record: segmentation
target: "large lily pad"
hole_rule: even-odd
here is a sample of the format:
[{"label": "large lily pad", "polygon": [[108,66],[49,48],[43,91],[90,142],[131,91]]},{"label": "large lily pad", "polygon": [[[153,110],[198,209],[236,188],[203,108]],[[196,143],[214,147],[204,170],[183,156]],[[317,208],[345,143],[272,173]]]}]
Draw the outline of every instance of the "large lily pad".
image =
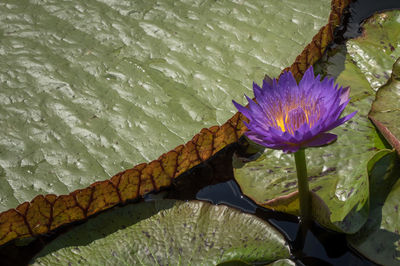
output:
[{"label": "large lily pad", "polygon": [[103,264],[116,265],[201,265],[214,265],[225,261],[238,260],[250,262],[259,261],[269,262],[290,257],[289,248],[283,236],[273,227],[268,223],[256,217],[222,205],[218,206],[196,201],[190,202],[177,202],[164,200],[155,202],[138,204],[112,210],[97,217],[61,236],[47,246],[33,261],[34,265],[76,264],[95,265]]},{"label": "large lily pad", "polygon": [[[351,100],[346,112],[357,110],[357,114],[351,121],[331,131],[338,135],[338,141],[326,147],[314,148],[306,150],[311,188],[313,192],[313,216],[316,221],[334,230],[349,233],[356,233],[366,221],[368,216],[369,183],[368,178],[368,163],[378,149],[384,146],[367,116],[374,97],[376,86],[384,83],[389,79],[391,68],[396,58],[392,54],[387,56],[388,51],[386,46],[382,44],[374,46],[374,49],[370,49],[370,43],[364,40],[370,33],[370,28],[366,27],[364,36],[358,39],[348,41],[345,47],[336,49],[327,62],[322,64],[321,69],[326,72],[328,76],[334,76],[339,84],[351,87]],[[278,151],[266,150],[263,156],[239,169],[235,169],[235,176],[245,194],[264,206],[298,215],[297,183],[295,170],[292,156]],[[398,13],[388,13],[385,17],[390,25],[395,21]],[[385,20],[380,20],[381,31],[386,32]],[[390,40],[392,46],[400,45],[398,39]],[[366,58],[382,58],[382,60],[366,60]],[[362,53],[364,60],[358,58]],[[385,36],[384,32],[379,36]],[[386,39],[381,42],[387,43]],[[386,30],[391,31],[391,27]]]},{"label": "large lily pad", "polygon": [[275,1],[230,2],[211,1],[202,3],[194,1],[87,1],[79,3],[68,1],[12,1],[0,4],[0,104],[0,211],[15,207],[39,194],[66,194],[140,163],[154,159],[161,154],[188,140],[203,127],[225,122],[234,112],[230,99],[239,99],[250,88],[252,80],[260,80],[266,72],[276,75],[285,67],[291,64],[304,47],[327,21],[330,8],[330,0],[305,2],[297,0],[282,3]]}]

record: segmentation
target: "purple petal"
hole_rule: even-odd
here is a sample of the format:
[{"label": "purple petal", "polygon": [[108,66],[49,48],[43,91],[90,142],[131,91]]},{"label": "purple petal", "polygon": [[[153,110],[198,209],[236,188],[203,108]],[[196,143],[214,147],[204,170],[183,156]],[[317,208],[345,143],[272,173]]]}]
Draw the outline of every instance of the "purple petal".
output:
[{"label": "purple petal", "polygon": [[262,109],[259,105],[246,95],[245,96],[248,102],[248,104],[252,117],[256,118],[258,117],[262,119],[263,110]]},{"label": "purple petal", "polygon": [[301,127],[296,130],[294,135],[295,139],[299,142],[310,137],[310,134],[306,135],[306,133],[310,131],[309,125],[307,124],[303,124]]},{"label": "purple petal", "polygon": [[251,131],[247,131],[246,133],[245,131],[245,134],[249,139],[258,144],[263,145],[264,145],[264,142],[260,135],[256,134],[255,133]]},{"label": "purple petal", "polygon": [[[339,106],[340,105],[338,105],[331,107],[331,111],[325,114],[325,115],[324,119],[321,119],[321,124],[325,126],[322,127],[325,128],[329,126],[333,123],[337,121],[345,108],[349,101],[348,99],[348,101]],[[339,99],[338,100],[339,102]]]},{"label": "purple petal", "polygon": [[257,99],[257,103],[260,105],[263,110],[268,110],[270,107],[268,102],[268,98],[265,95],[264,89],[265,91],[264,85],[261,89],[254,81],[253,83],[253,90],[255,98]]},{"label": "purple petal", "polygon": [[340,98],[340,102],[339,105],[341,105],[349,99],[350,89],[350,87],[348,87],[344,88],[341,92]]},{"label": "purple petal", "polygon": [[284,138],[284,142],[287,143],[295,144],[299,143],[293,135],[286,131],[286,132],[283,133],[282,137]]},{"label": "purple petal", "polygon": [[329,88],[324,90],[324,91],[329,92],[335,92],[334,87],[334,80],[333,78],[329,78],[327,77],[325,78],[321,81],[320,86],[324,88]]},{"label": "purple petal", "polygon": [[249,109],[239,104],[233,100],[232,101],[232,102],[234,105],[238,110],[240,112],[247,118],[251,120],[252,118],[252,116]]},{"label": "purple petal", "polygon": [[301,147],[300,145],[284,145],[286,146],[282,147],[283,152],[288,153],[294,153],[298,151]]},{"label": "purple petal", "polygon": [[259,100],[263,98],[262,90],[258,85],[257,83],[253,82],[253,89],[254,95],[258,102],[259,102]]},{"label": "purple petal", "polygon": [[299,86],[303,91],[308,89],[310,86],[310,85],[314,83],[315,78],[314,73],[312,65],[311,67],[307,69],[303,76],[303,77],[299,83]]},{"label": "purple petal", "polygon": [[258,144],[268,148],[277,149],[281,149],[282,145],[280,142],[271,141],[268,137],[263,137],[260,135],[255,134],[254,132],[249,132],[249,131],[244,134],[249,138],[249,139]]},{"label": "purple petal", "polygon": [[346,122],[354,116],[357,112],[357,111],[354,112],[336,121],[330,125],[326,128],[325,127],[324,131],[328,131]]},{"label": "purple petal", "polygon": [[249,130],[251,132],[253,132],[259,135],[264,136],[268,128],[265,124],[261,123],[257,122],[259,121],[250,122],[250,124],[247,124],[247,122],[243,121],[246,126]]},{"label": "purple petal", "polygon": [[275,79],[274,78],[272,84],[273,92],[279,92],[278,81]]},{"label": "purple petal", "polygon": [[269,129],[269,133],[273,135],[281,137],[283,134],[283,132],[279,129],[273,128],[275,127],[270,127]]},{"label": "purple petal", "polygon": [[263,90],[272,89],[273,85],[273,79],[272,79],[267,75],[266,74],[263,80],[263,84],[262,86]]},{"label": "purple petal", "polygon": [[329,133],[321,133],[309,141],[308,140],[305,144],[306,147],[309,146],[315,147],[325,145],[330,143],[336,140],[337,139],[337,135]]},{"label": "purple petal", "polygon": [[269,120],[267,116],[266,117],[266,113],[260,105],[256,103],[251,99],[247,96],[245,95],[249,103],[249,113],[254,121],[254,122],[266,124],[269,124]]},{"label": "purple petal", "polygon": [[291,72],[284,72],[281,76],[279,80],[279,86],[282,88],[290,88],[288,89],[296,88],[298,87],[297,83]]}]

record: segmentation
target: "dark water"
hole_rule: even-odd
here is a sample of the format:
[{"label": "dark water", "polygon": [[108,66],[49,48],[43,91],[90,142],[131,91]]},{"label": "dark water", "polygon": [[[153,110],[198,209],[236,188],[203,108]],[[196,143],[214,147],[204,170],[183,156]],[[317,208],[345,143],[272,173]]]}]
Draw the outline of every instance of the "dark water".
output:
[{"label": "dark water", "polygon": [[[187,200],[196,199],[209,201],[215,204],[224,204],[255,215],[270,222],[284,234],[290,243],[294,244],[299,226],[297,217],[259,207],[251,200],[242,194],[237,184],[233,179],[232,156],[235,152],[239,153],[246,149],[246,142],[242,140],[238,143],[230,146],[225,149],[205,163],[199,166],[178,178],[171,189],[166,192],[168,198]],[[304,247],[297,251],[293,250],[293,259],[299,265],[376,265],[349,249],[345,235],[328,231],[314,224],[305,239]],[[336,32],[335,42],[342,43],[347,39],[359,36],[362,32],[360,25],[362,21],[376,12],[389,9],[400,8],[400,0],[358,0],[351,4],[341,26]],[[69,225],[47,235],[40,237],[26,245],[21,241],[8,244],[0,248],[1,265],[26,265],[37,252],[60,234],[75,226]],[[161,197],[159,195],[148,195],[145,200]]]},{"label": "dark water", "polygon": [[348,18],[348,22],[346,24],[346,30],[343,34],[344,39],[348,39],[353,38],[361,35],[362,31],[361,26],[360,28],[360,23],[377,12],[399,8],[400,8],[400,0],[357,0],[350,4],[349,10],[350,14]]},{"label": "dark water", "polygon": [[[352,251],[348,246],[345,235],[328,231],[313,223],[310,231],[307,234],[303,249],[297,252],[292,252],[297,263],[302,263],[305,265],[376,265]],[[230,180],[226,182],[206,187],[200,190],[196,195],[198,200],[206,200],[216,204],[225,204],[240,209],[245,212],[251,213],[268,221],[281,231],[293,246],[299,227],[299,225],[296,217],[281,213],[273,212],[265,208],[261,208],[241,193],[240,189],[234,180]]]}]

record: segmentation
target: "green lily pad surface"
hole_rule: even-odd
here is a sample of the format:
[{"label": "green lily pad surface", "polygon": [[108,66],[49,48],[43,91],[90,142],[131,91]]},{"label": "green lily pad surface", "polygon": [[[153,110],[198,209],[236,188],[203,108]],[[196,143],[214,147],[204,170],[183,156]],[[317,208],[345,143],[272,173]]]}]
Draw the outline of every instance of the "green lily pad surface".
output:
[{"label": "green lily pad surface", "polygon": [[97,265],[101,264],[116,265],[213,265],[226,261],[239,260],[250,262],[259,261],[270,262],[290,257],[289,248],[283,236],[273,227],[268,223],[252,215],[241,212],[222,205],[218,206],[196,201],[188,202],[180,202],[164,200],[154,202],[131,205],[105,213],[72,230],[61,236],[51,243],[32,261],[32,265],[67,265],[72,264]]},{"label": "green lily pad surface", "polygon": [[[383,84],[389,79],[391,72],[391,67],[396,59],[393,55],[386,56],[388,52],[384,44],[390,41],[385,39],[377,40],[377,44],[374,49],[370,49],[371,43],[363,39],[369,36],[372,26],[366,26],[364,35],[358,39],[348,41],[345,46],[340,47],[332,51],[327,61],[317,66],[329,76],[336,77],[336,82],[343,86],[351,86],[351,101],[345,112],[359,111],[351,121],[331,131],[339,137],[336,142],[326,147],[312,148],[306,150],[310,186],[313,192],[313,216],[316,221],[334,230],[349,233],[356,233],[367,220],[369,208],[368,203],[369,193],[368,162],[375,155],[376,150],[384,147],[373,125],[368,118],[368,113],[375,95],[376,84]],[[235,177],[245,194],[264,206],[291,213],[298,214],[297,181],[293,156],[274,150],[266,150],[264,154],[256,161],[247,164],[243,167],[235,170]],[[387,23],[391,26],[398,16],[396,12],[389,12],[383,17],[387,20],[379,20],[381,31],[385,32]],[[373,79],[369,73],[387,73],[377,78]],[[400,38],[390,40],[391,45],[397,47]],[[382,58],[378,60],[365,60],[365,58]],[[360,61],[357,56],[363,55],[364,60]],[[369,20],[369,23],[376,23],[377,20]],[[379,36],[385,36],[384,32]]]},{"label": "green lily pad surface", "polygon": [[372,161],[370,165],[371,170],[370,181],[370,213],[367,223],[356,234],[347,236],[352,247],[369,259],[381,265],[400,265],[400,213],[399,209],[400,199],[400,168],[399,160],[395,152],[381,151],[375,158],[380,160],[375,165]]},{"label": "green lily pad surface", "polygon": [[363,73],[373,89],[376,90],[386,83],[391,74],[393,62],[400,57],[400,13],[397,9],[393,11],[380,13],[369,18],[363,25],[364,30],[363,35],[355,40],[350,40],[347,45],[348,52],[356,65]]},{"label": "green lily pad surface", "polygon": [[378,91],[369,116],[385,137],[386,139],[397,151],[400,155],[400,57],[393,66],[393,69],[391,78],[387,84],[379,89]]},{"label": "green lily pad surface", "polygon": [[235,111],[230,99],[239,99],[249,92],[253,80],[260,82],[265,73],[275,76],[284,68],[290,65],[321,27],[327,23],[331,0],[291,1],[197,1],[42,1],[10,0],[0,4],[0,212],[15,207],[39,194],[65,194],[100,180],[106,179],[122,170],[156,158],[163,153],[187,141],[202,128],[225,122]]},{"label": "green lily pad surface", "polygon": [[[375,262],[382,265],[400,265],[400,213],[398,209],[400,200],[400,170],[398,157],[391,153],[382,158],[382,163],[378,164],[374,168],[371,173],[370,192],[370,214],[367,222],[360,231],[355,234],[348,237],[351,246],[366,257]],[[399,96],[400,58],[392,65],[391,79],[378,90],[370,113],[370,117],[391,145],[399,152],[399,138],[400,134],[398,130],[400,125],[399,116]],[[376,23],[375,31],[370,35],[392,35],[391,42],[384,38],[380,40],[375,38],[368,41],[371,43],[378,43],[383,44],[391,43],[390,51],[398,53],[392,56],[399,56],[399,44],[397,41],[400,36],[400,11],[393,11],[376,15],[367,21],[372,24],[371,30]],[[378,29],[387,25],[391,27],[391,32],[385,33]]]}]

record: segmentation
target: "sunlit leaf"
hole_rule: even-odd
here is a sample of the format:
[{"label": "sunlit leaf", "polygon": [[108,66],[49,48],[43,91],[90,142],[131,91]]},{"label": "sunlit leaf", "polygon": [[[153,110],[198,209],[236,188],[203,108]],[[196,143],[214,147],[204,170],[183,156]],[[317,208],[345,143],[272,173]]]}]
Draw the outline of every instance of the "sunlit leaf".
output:
[{"label": "sunlit leaf", "polygon": [[[277,76],[282,69],[291,64],[322,26],[328,22],[330,0],[314,0],[315,4],[298,1],[291,3],[258,0],[248,4],[212,1],[204,4],[186,1],[86,1],[78,4],[70,1],[24,1],[14,0],[0,5],[1,56],[0,131],[0,165],[2,169],[0,211],[9,209],[40,194],[65,194],[107,178],[139,163],[151,161],[179,145],[187,142],[202,128],[224,123],[235,112],[230,99],[240,99],[245,92],[249,92],[253,80],[261,80],[266,72]],[[225,141],[229,143],[238,140],[232,132],[237,128],[235,124],[222,133],[232,137],[214,142],[216,150]],[[208,142],[203,147],[201,157],[208,157],[214,151]],[[198,165],[199,157],[189,159]]]},{"label": "sunlit leaf", "polygon": [[[400,75],[399,68],[399,63],[393,67],[393,61],[400,57],[400,20],[400,11],[392,11],[378,14],[367,20],[364,24],[365,32],[361,38],[360,38],[349,47],[349,51],[357,65],[362,69],[372,86],[375,90],[381,87],[378,92],[370,114],[370,117],[391,145],[400,152],[400,144],[398,139],[400,135],[398,128],[399,123],[398,119],[399,115],[398,109],[400,109],[398,91],[398,80]],[[388,77],[392,76],[387,86],[382,87],[386,82]],[[376,50],[383,51],[376,57]]]},{"label": "sunlit leaf", "polygon": [[384,135],[386,139],[397,151],[400,155],[400,57],[393,66],[392,74],[389,82],[379,89],[376,95],[376,98],[373,104],[369,117],[378,128],[383,135]]},{"label": "sunlit leaf", "polygon": [[363,73],[373,89],[376,90],[387,82],[391,74],[393,62],[400,57],[400,33],[399,10],[377,14],[373,16],[363,23],[364,30],[362,36],[354,40],[349,41],[347,48],[350,55],[356,65]]},{"label": "sunlit leaf", "polygon": [[143,203],[119,208],[103,214],[61,236],[46,247],[34,260],[33,265],[77,264],[94,265],[104,264],[115,265],[127,264],[132,265],[213,265],[226,261],[237,259],[249,262],[259,261],[266,262],[290,257],[289,248],[283,236],[273,227],[268,223],[252,215],[243,213],[225,206],[217,206],[202,202],[187,202],[157,201],[150,203]]}]

